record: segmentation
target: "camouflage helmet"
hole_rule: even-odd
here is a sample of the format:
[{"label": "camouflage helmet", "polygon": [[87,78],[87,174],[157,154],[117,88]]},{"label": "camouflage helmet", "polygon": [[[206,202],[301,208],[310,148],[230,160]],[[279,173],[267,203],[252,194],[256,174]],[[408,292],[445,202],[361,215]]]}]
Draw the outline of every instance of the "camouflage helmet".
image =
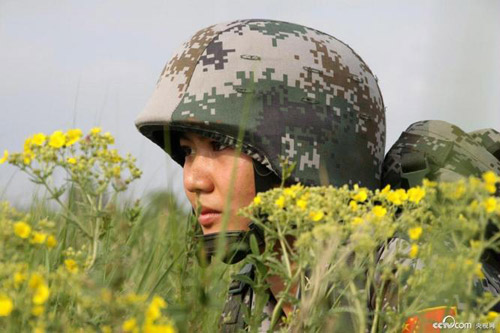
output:
[{"label": "camouflage helmet", "polygon": [[464,177],[473,176],[479,177],[482,173],[491,170],[500,175],[500,133],[493,129],[485,129],[467,133],[458,127],[447,122],[438,120],[428,120],[414,123],[407,128],[388,152],[383,165],[382,182],[384,186],[388,184],[396,188],[409,188],[420,184],[424,178],[432,180],[449,182],[458,180]]},{"label": "camouflage helmet", "polygon": [[385,144],[385,114],[383,101],[376,78],[365,63],[348,45],[329,35],[301,25],[272,20],[248,19],[213,25],[199,31],[181,47],[164,68],[151,99],[136,121],[136,125],[142,133],[167,151],[182,166],[185,159],[176,145],[175,133],[186,130],[232,145],[241,142],[243,152],[279,176],[282,172],[282,157],[297,164],[290,179],[308,185],[339,185],[356,183],[371,188],[379,188]]}]

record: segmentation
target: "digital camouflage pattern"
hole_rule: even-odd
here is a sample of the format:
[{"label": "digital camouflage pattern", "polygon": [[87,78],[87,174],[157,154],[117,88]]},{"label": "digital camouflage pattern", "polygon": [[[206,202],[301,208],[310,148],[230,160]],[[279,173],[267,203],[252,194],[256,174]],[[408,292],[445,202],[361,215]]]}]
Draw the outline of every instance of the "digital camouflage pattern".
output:
[{"label": "digital camouflage pattern", "polygon": [[[500,175],[500,133],[493,129],[485,129],[467,133],[456,126],[444,121],[428,120],[414,123],[408,127],[388,152],[383,165],[382,183],[393,188],[407,188],[420,185],[424,178],[434,181],[447,182],[455,181],[470,176],[480,177],[485,172],[490,170]],[[488,249],[481,258],[482,270],[485,277],[481,280],[475,277],[474,286],[477,293],[489,292],[496,296],[500,295],[500,253]],[[403,237],[395,237],[390,240],[385,248],[381,248],[378,254],[378,261],[387,260],[398,252],[409,253],[411,244]],[[390,285],[387,289],[385,306],[394,306],[397,293],[394,287]],[[401,264],[419,269],[423,266],[418,259],[405,259]],[[496,227],[490,224],[486,237],[498,231]],[[492,311],[500,311],[500,302],[492,307]],[[438,296],[435,306],[451,304],[440,304]],[[457,305],[458,310],[462,310],[460,301]],[[382,285],[380,279],[376,285]]]},{"label": "digital camouflage pattern", "polygon": [[183,165],[183,157],[176,146],[175,132],[191,131],[234,145],[242,128],[242,151],[261,163],[278,175],[282,174],[281,157],[297,163],[292,175],[292,181],[299,181],[306,185],[327,185],[359,184],[374,189],[379,187],[385,144],[385,114],[383,100],[375,77],[365,63],[348,45],[329,35],[301,25],[279,21],[251,19],[213,25],[199,31],[181,47],[164,68],[151,99],[136,121],[136,125],[141,132],[166,150],[179,164]]},{"label": "digital camouflage pattern", "polygon": [[493,129],[488,129],[467,133],[456,126],[444,121],[429,120],[414,123],[403,133],[387,154],[383,167],[383,185],[389,184],[394,188],[402,187],[407,188],[420,184],[424,177],[435,181],[455,181],[463,177],[474,176],[480,177],[484,172],[491,170],[500,175],[500,133]]}]

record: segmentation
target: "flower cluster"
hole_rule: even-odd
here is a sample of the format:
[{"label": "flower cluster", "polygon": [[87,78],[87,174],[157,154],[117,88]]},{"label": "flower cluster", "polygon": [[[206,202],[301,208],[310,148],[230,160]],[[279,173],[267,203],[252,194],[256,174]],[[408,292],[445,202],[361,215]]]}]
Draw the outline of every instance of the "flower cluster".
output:
[{"label": "flower cluster", "polygon": [[[500,233],[490,234],[485,230],[500,226],[500,199],[494,196],[500,177],[489,171],[480,179],[472,178],[453,183],[437,183],[425,180],[422,185],[408,189],[393,189],[389,186],[375,191],[360,187],[305,187],[299,184],[258,194],[251,205],[241,212],[264,230],[266,249],[262,254],[253,253],[249,260],[257,266],[270,267],[265,274],[281,276],[286,286],[300,285],[302,296],[300,300],[291,295],[284,295],[288,301],[299,306],[298,314],[286,321],[291,327],[314,330],[365,331],[365,327],[354,329],[346,324],[355,321],[361,325],[368,325],[371,314],[366,304],[386,309],[375,316],[376,322],[369,325],[402,325],[406,319],[421,310],[438,306],[456,306],[457,299],[464,304],[475,304],[463,315],[478,319],[489,310],[488,304],[492,305],[492,294],[476,292],[479,285],[484,284],[485,272],[481,259],[485,251],[500,248]],[[332,295],[328,304],[338,304],[339,308],[327,310],[340,313],[334,316],[337,326],[326,326],[320,318],[325,301],[321,295]],[[343,315],[342,304],[350,304],[357,312]],[[337,291],[343,286],[350,286],[347,290]],[[274,325],[278,319],[272,318]]]},{"label": "flower cluster", "polygon": [[[94,187],[95,192],[104,192],[111,183],[116,190],[121,191],[125,190],[128,184],[141,176],[141,172],[135,165],[135,159],[129,155],[124,158],[118,154],[117,149],[109,149],[109,146],[115,143],[114,137],[108,132],[102,133],[101,129],[97,127],[92,129],[85,137],[81,129],[71,129],[65,132],[58,130],[49,135],[42,133],[35,134],[26,139],[23,146],[23,151],[18,153],[10,153],[6,150],[0,160],[0,164],[7,162],[16,166],[27,172],[35,182],[45,182],[53,173],[58,166],[68,172],[72,180],[81,187],[89,188]],[[128,176],[124,175],[128,170]]]},{"label": "flower cluster", "polygon": [[[91,318],[99,318],[101,332],[121,330],[125,332],[153,332],[172,333],[177,331],[171,319],[162,312],[166,307],[165,299],[155,295],[148,303],[148,296],[129,293],[115,295],[108,289],[101,289],[98,295],[93,276],[81,268],[87,254],[85,246],[77,251],[70,247],[57,251],[57,245],[62,243],[54,233],[57,226],[54,222],[44,219],[37,221],[31,216],[19,212],[3,201],[0,205],[0,287],[0,326],[15,331],[27,325],[33,331],[40,332],[61,331],[95,330]],[[117,319],[112,314],[121,314]],[[86,314],[79,313],[83,310]]]}]

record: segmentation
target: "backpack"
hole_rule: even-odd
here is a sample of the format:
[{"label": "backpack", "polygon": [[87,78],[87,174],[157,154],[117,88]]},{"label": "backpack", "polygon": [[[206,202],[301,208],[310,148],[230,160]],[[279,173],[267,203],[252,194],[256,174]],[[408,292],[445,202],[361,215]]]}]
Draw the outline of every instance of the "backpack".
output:
[{"label": "backpack", "polygon": [[[485,129],[466,133],[458,127],[444,121],[428,120],[414,123],[408,127],[390,149],[385,158],[382,171],[382,186],[391,185],[392,188],[403,188],[407,189],[421,184],[424,178],[434,181],[450,182],[471,176],[480,177],[485,172],[491,170],[500,176],[500,133],[493,129]],[[486,278],[482,281],[477,281],[478,288],[490,292],[496,296],[500,295],[500,253],[487,249],[481,258],[483,272]],[[500,231],[490,222],[486,230],[486,239]],[[492,311],[500,311],[500,302],[492,307]],[[495,195],[500,196],[498,185]]]}]

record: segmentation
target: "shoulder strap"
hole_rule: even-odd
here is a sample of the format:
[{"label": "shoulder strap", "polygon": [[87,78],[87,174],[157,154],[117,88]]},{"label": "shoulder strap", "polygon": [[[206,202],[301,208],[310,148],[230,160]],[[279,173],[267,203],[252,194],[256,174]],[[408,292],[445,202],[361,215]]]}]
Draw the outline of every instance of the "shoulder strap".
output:
[{"label": "shoulder strap", "polygon": [[246,264],[235,277],[244,276],[245,278],[233,280],[230,285],[227,299],[219,322],[220,326],[220,331],[226,333],[234,333],[246,327],[244,312],[241,306],[247,306],[250,310],[253,295],[253,291],[249,283],[245,282],[245,280],[253,280],[254,276],[254,266],[251,264]]}]

